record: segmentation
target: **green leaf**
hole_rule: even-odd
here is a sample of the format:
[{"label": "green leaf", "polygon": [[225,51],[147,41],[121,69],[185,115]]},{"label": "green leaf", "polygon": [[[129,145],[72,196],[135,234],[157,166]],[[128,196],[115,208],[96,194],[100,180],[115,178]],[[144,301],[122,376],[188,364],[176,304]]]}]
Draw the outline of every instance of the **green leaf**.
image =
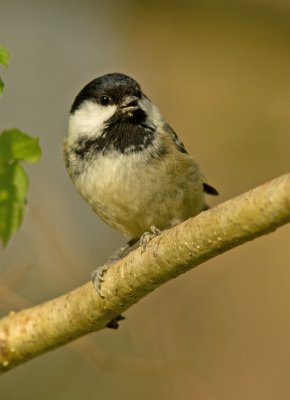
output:
[{"label": "green leaf", "polygon": [[4,66],[8,67],[10,59],[10,54],[8,50],[4,47],[0,45],[0,64],[4,65]]},{"label": "green leaf", "polygon": [[[4,65],[4,66],[8,67],[10,59],[10,54],[6,48],[0,45],[0,65]],[[4,83],[0,76],[0,95],[2,95],[4,87]]]},{"label": "green leaf", "polygon": [[41,155],[41,150],[39,144],[39,139],[30,136],[24,133],[17,129],[10,129],[3,131],[0,135],[0,162],[6,161],[24,161],[28,163],[36,163],[40,159]]},{"label": "green leaf", "polygon": [[4,87],[4,83],[1,78],[0,76],[0,95],[2,95]]},{"label": "green leaf", "polygon": [[0,238],[4,246],[6,245],[12,234],[18,230],[22,222],[25,208],[26,199],[28,188],[28,178],[22,166],[17,161],[12,163],[1,163],[0,166]]}]

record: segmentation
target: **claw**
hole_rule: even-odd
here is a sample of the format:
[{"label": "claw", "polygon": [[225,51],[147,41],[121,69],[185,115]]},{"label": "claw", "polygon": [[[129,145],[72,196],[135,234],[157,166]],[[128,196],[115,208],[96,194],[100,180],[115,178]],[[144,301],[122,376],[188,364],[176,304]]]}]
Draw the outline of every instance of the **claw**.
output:
[{"label": "claw", "polygon": [[95,288],[97,292],[101,298],[105,298],[104,297],[101,293],[101,286],[103,281],[104,283],[104,276],[106,272],[114,263],[122,258],[128,254],[132,249],[134,245],[138,242],[138,238],[133,238],[126,245],[119,249],[109,257],[107,261],[104,265],[100,266],[97,267],[92,273],[91,278]]},{"label": "claw", "polygon": [[162,231],[156,227],[152,225],[151,227],[150,225],[150,229],[151,231],[154,236],[155,237],[159,235]]},{"label": "claw", "polygon": [[140,241],[140,245],[143,249],[145,252],[146,248],[146,247],[149,242],[150,241],[159,235],[162,231],[160,230],[156,227],[152,225],[151,227],[150,225],[150,232],[146,232],[141,236]]},{"label": "claw", "polygon": [[107,270],[110,268],[111,264],[105,264],[101,266],[98,266],[92,273],[91,278],[95,288],[100,297],[104,297],[101,293],[101,285],[103,281],[104,283],[104,276]]}]

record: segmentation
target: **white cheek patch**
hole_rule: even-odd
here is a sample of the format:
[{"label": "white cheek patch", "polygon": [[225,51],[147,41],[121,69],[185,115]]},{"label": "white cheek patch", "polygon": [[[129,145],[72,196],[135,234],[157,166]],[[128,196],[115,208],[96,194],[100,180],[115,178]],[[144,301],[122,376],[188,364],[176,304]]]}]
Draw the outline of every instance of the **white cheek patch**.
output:
[{"label": "white cheek patch", "polygon": [[69,124],[68,129],[69,137],[73,139],[80,136],[87,136],[87,137],[99,135],[103,132],[104,125],[106,121],[112,117],[118,107],[115,105],[102,106],[98,104],[91,101],[87,101],[82,104],[80,108],[75,111],[69,118]]},{"label": "white cheek patch", "polygon": [[148,117],[147,117],[149,121],[150,122],[157,128],[162,127],[164,123],[163,117],[157,107],[149,100],[145,97],[144,96],[140,102],[139,100],[139,103],[141,107]]}]

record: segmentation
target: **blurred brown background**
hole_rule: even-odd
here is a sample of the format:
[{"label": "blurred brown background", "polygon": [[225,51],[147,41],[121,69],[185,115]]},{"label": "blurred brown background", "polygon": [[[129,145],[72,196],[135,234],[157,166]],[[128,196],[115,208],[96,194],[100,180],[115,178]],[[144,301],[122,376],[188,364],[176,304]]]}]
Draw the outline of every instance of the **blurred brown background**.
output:
[{"label": "blurred brown background", "polygon": [[[68,110],[77,92],[90,80],[104,73],[119,71],[134,76],[184,141],[189,151],[199,162],[210,183],[222,193],[218,199],[208,199],[212,206],[288,171],[290,166],[290,2],[285,0],[242,0],[154,2],[148,1],[0,0],[0,42],[9,48],[13,55],[10,68],[2,74],[7,87],[0,101],[0,128],[17,127],[40,138],[44,157],[39,165],[28,168],[31,182],[27,215],[21,230],[0,254],[0,306],[2,315],[11,310],[42,302],[76,287],[88,280],[92,269],[124,242],[123,238],[96,218],[70,184],[62,163],[61,144],[66,130]],[[0,396],[2,400],[61,399],[174,399],[222,400],[263,399],[288,400],[290,396],[290,226],[225,254],[160,288],[126,313],[126,319],[118,331],[105,330],[81,339],[72,344],[38,358],[0,378]]]}]

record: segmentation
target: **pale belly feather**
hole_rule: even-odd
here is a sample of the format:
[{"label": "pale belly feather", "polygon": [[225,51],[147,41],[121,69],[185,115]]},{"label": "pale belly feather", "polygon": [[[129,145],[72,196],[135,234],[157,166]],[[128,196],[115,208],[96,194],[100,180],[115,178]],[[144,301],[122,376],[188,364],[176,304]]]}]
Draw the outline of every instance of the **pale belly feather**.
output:
[{"label": "pale belly feather", "polygon": [[93,210],[108,224],[125,235],[132,238],[139,237],[153,225],[161,230],[171,226],[172,222],[182,221],[199,213],[205,207],[202,183],[202,177],[197,166],[193,160],[186,156],[185,160],[177,160],[173,163],[163,163],[158,160],[147,163],[137,153],[129,157],[125,155],[115,157],[100,157],[93,161],[85,171],[75,179],[75,185],[82,196],[90,205]]}]

